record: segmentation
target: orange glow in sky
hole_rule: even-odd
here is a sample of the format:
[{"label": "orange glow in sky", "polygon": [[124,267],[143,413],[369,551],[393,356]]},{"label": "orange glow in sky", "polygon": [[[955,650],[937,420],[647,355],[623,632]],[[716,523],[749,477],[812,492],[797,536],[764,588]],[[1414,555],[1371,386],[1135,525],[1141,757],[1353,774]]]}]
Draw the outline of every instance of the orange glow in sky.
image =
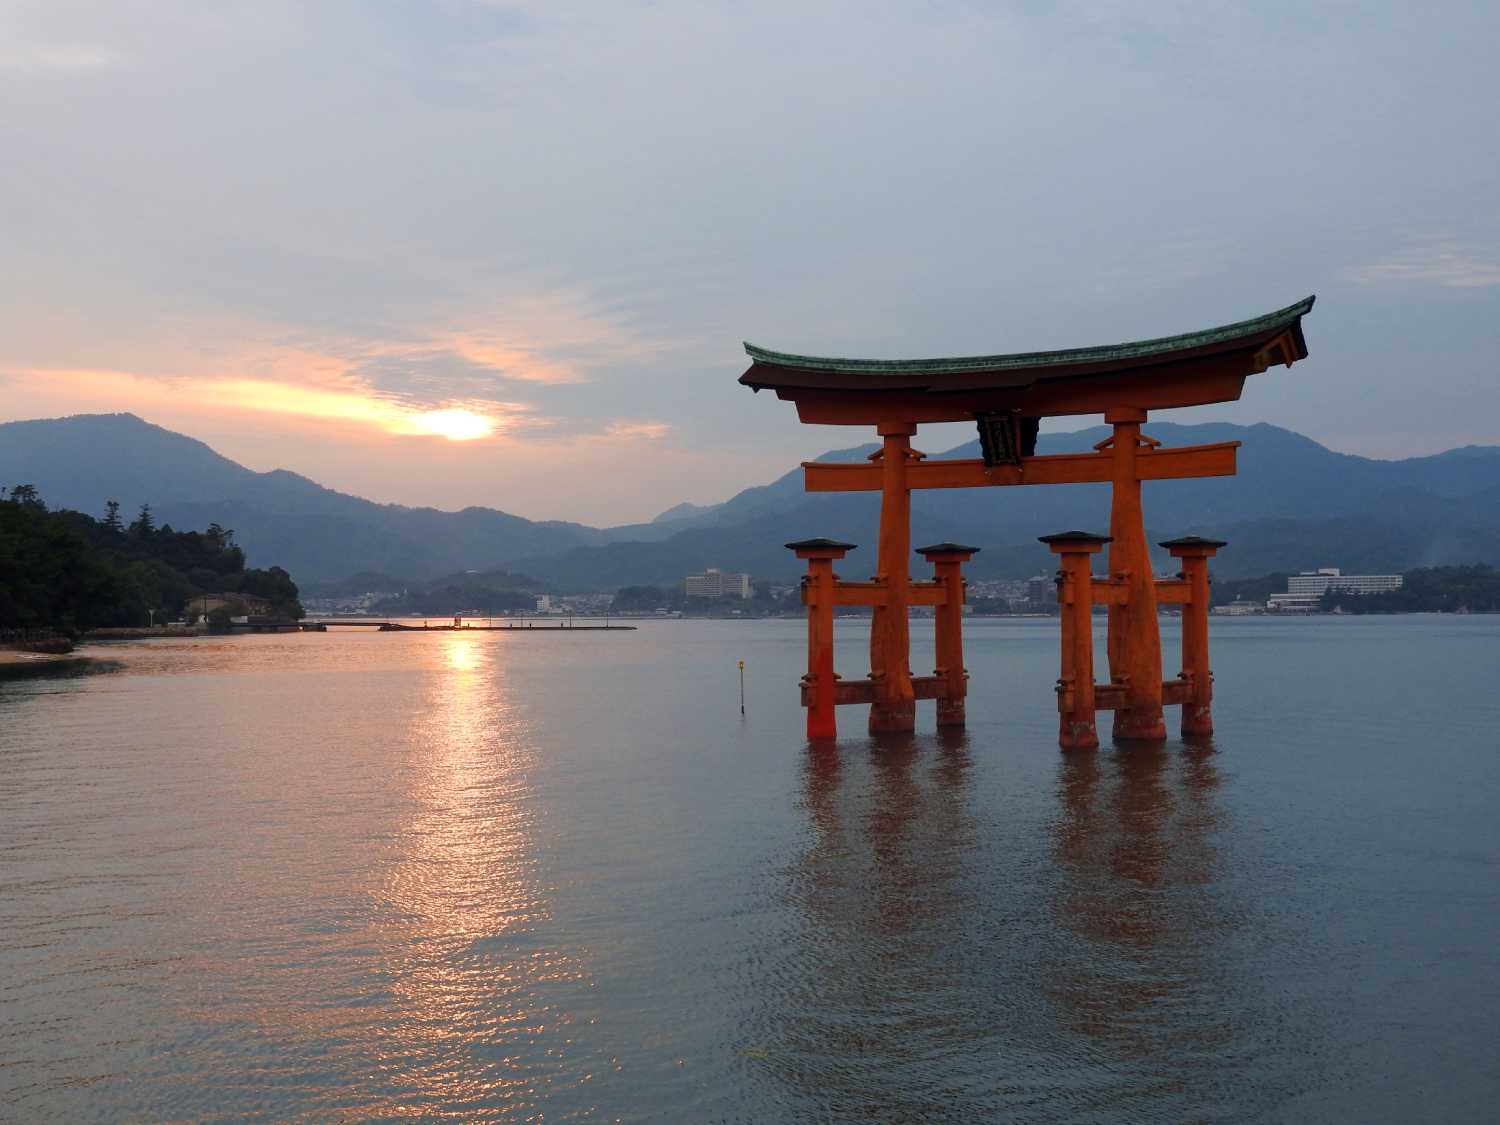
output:
[{"label": "orange glow in sky", "polygon": [[453,441],[465,441],[490,436],[495,430],[495,424],[493,419],[466,409],[455,408],[430,411],[419,414],[414,419],[415,424],[424,431],[441,436]]}]

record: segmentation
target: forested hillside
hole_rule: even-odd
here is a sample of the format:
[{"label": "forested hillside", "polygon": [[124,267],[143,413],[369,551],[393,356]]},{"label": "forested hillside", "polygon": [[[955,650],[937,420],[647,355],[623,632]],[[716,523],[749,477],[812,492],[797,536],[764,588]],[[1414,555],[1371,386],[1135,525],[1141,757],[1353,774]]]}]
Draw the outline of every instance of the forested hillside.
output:
[{"label": "forested hillside", "polygon": [[233,531],[213,524],[203,531],[179,531],[157,523],[146,505],[127,526],[120,517],[118,504],[111,502],[100,520],[74,510],[50,510],[33,485],[19,485],[0,495],[0,633],[51,630],[74,634],[101,627],[140,626],[181,614],[194,596],[223,593],[249,595],[267,600],[275,616],[301,618],[297,586],[282,568],[247,569]]}]

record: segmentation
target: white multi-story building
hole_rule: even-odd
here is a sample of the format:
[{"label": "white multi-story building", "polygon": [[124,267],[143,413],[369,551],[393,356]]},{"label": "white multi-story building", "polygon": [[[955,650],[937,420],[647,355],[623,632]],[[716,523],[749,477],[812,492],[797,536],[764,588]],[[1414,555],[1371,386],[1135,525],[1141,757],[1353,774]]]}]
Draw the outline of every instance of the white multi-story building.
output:
[{"label": "white multi-story building", "polygon": [[704,598],[708,599],[731,598],[748,599],[752,597],[751,579],[749,573],[723,572],[716,568],[709,568],[703,573],[687,576],[685,580],[685,590],[687,598]]},{"label": "white multi-story building", "polygon": [[1331,590],[1361,595],[1387,592],[1400,589],[1403,583],[1403,575],[1344,575],[1339,568],[1321,568],[1289,577],[1287,593],[1270,595],[1266,606],[1269,610],[1286,612],[1311,611],[1317,609],[1324,594]]}]

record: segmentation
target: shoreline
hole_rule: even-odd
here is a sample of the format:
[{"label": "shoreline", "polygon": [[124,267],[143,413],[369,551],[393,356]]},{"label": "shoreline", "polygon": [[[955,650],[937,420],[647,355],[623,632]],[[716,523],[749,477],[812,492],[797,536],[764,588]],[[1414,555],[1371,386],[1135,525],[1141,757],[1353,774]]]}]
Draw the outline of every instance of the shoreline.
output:
[{"label": "shoreline", "polygon": [[67,675],[81,672],[95,665],[95,657],[72,654],[47,654],[0,648],[0,682],[58,675]]}]

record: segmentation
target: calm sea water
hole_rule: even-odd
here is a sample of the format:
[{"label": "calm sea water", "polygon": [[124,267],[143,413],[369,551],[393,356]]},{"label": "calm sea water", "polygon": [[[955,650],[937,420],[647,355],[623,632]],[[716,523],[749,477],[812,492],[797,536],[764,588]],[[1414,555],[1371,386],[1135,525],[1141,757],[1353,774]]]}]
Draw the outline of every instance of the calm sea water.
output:
[{"label": "calm sea water", "polygon": [[[798,622],[661,622],[632,633],[270,636],[112,646],[118,674],[0,686],[0,1114],[19,1121],[491,1120],[496,1121],[1492,1121],[1500,1111],[1500,618],[1214,620],[1218,736],[1211,748],[1111,749],[1065,757],[1055,747],[1056,623],[996,620],[969,624],[970,729],[940,738],[923,703],[916,737],[869,740],[860,708],[840,709],[846,737],[835,750],[808,753],[795,700],[805,632]],[[862,628],[841,621],[841,670],[861,675]],[[747,661],[748,716],[738,714],[736,660]],[[916,666],[931,667],[930,633],[917,622]]]}]

